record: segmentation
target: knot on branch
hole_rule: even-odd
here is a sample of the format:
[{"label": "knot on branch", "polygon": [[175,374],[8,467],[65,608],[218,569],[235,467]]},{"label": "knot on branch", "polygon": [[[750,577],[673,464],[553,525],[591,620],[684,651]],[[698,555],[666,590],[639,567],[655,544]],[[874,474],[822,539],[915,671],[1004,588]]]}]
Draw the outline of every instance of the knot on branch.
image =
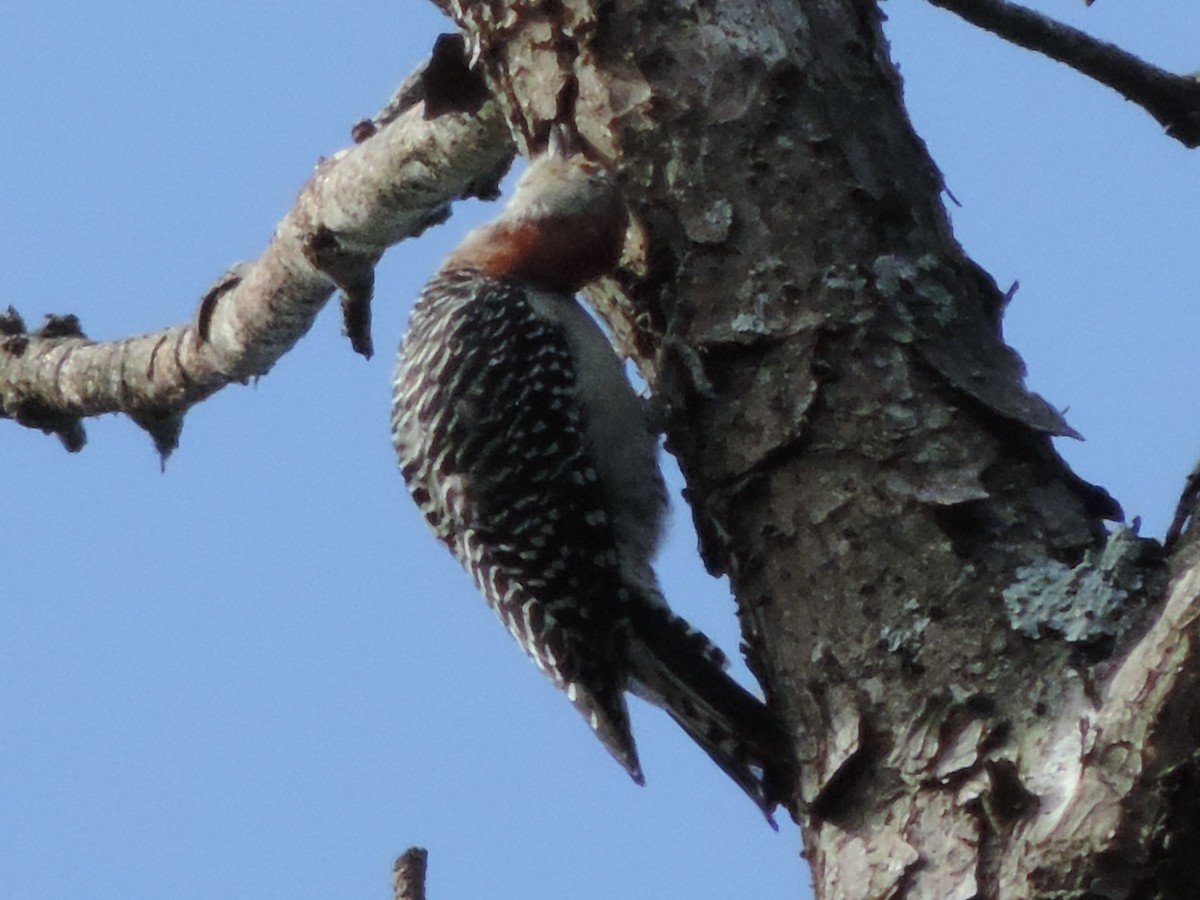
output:
[{"label": "knot on branch", "polygon": [[[86,444],[86,433],[81,422],[81,417],[63,412],[33,397],[0,395],[0,418],[8,418],[26,427],[38,429],[44,433],[56,435],[69,452],[78,452]],[[34,339],[52,342],[64,339],[86,339],[77,315],[46,315],[42,326],[33,333],[28,332],[24,320],[13,306],[0,315],[0,351],[17,358],[24,356]]]}]

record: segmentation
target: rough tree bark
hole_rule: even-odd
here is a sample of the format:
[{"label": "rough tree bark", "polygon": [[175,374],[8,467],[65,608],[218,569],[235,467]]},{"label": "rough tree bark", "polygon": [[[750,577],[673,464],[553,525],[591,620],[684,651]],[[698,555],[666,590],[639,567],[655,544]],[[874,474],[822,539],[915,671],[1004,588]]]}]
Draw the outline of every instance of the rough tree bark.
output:
[{"label": "rough tree bark", "polygon": [[[1200,814],[1197,804],[1197,550],[1187,531],[1166,550],[1106,521],[1120,514],[1107,494],[1075,477],[1051,448],[1050,435],[1071,433],[1057,411],[1024,388],[1021,363],[999,336],[1005,297],[954,241],[941,202],[940,176],[907,119],[874,4],[865,0],[682,2],[441,3],[462,27],[518,148],[536,152],[556,118],[571,117],[594,152],[618,164],[636,219],[622,268],[588,295],[666,405],[668,446],[681,462],[708,568],[731,575],[752,667],[795,738],[798,774],[789,803],[801,826],[819,897],[1200,897],[1194,853]],[[71,436],[78,417],[121,408],[170,444],[181,412],[226,382],[264,372],[303,332],[336,283],[359,302],[369,289],[369,266],[387,244],[421,228],[449,197],[469,191],[510,152],[505,136],[474,113],[455,111],[449,120],[466,152],[416,167],[439,182],[403,217],[385,183],[379,210],[360,215],[318,196],[344,159],[329,163],[279,233],[277,263],[218,289],[191,325],[124,348],[90,345],[63,322],[29,336],[16,316],[0,317],[0,407],[9,417]],[[363,154],[387,147],[393,124],[364,132]],[[71,379],[71,359],[92,374]],[[167,379],[156,358],[183,373]]]},{"label": "rough tree bark", "polygon": [[1180,542],[1171,559],[1124,527],[1105,531],[1120,510],[1104,491],[1078,480],[1053,451],[1049,436],[1071,431],[1055,410],[1024,388],[1021,363],[999,336],[1005,298],[955,242],[943,210],[939,175],[907,118],[874,3],[745,2],[716,4],[446,4],[471,39],[522,149],[537,150],[551,121],[566,110],[599,153],[619,161],[640,228],[623,269],[589,294],[669,409],[668,446],[681,462],[708,566],[732,577],[752,667],[795,735],[799,774],[793,799],[819,897],[1200,896],[1191,854],[1196,825],[1194,683],[1196,575]]}]

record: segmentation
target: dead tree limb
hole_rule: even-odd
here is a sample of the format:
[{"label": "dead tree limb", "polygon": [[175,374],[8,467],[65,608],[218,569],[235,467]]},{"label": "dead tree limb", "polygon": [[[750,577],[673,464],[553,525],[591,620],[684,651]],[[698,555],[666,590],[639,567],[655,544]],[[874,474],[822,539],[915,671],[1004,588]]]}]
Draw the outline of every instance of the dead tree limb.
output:
[{"label": "dead tree limb", "polygon": [[1036,51],[1069,66],[1116,91],[1128,100],[1142,107],[1164,126],[1168,134],[1190,148],[1200,147],[1200,80],[1193,76],[1176,75],[1152,65],[1120,48],[1029,9],[1001,0],[929,0],[930,4],[949,10],[969,22],[1020,46]]},{"label": "dead tree limb", "polygon": [[444,96],[442,114],[428,118],[423,99],[377,127],[356,127],[357,144],[321,161],[258,259],[232,267],[206,292],[192,321],[150,333],[101,343],[87,339],[74,316],[49,317],[45,326],[30,333],[15,310],[0,316],[0,416],[59,435],[70,451],[83,447],[82,418],[123,411],[150,433],[164,458],[176,447],[184,412],[226,385],[262,376],[306,333],[335,288],[343,291],[347,330],[357,351],[370,355],[368,308],[375,264],[386,248],[448,217],[450,201],[467,196],[491,196],[514,151],[495,102],[475,102],[472,109],[446,109]]}]

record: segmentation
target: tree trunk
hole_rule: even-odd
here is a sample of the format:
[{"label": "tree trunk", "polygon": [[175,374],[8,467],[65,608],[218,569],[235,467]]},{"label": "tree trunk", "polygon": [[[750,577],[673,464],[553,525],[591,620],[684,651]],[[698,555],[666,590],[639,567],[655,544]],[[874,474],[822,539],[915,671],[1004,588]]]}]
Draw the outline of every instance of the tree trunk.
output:
[{"label": "tree trunk", "polygon": [[1024,388],[1021,362],[999,337],[1005,297],[954,241],[941,201],[940,176],[907,119],[875,5],[864,0],[564,3],[448,3],[480,57],[520,147],[536,152],[556,118],[571,116],[596,153],[618,162],[637,224],[622,268],[589,295],[666,406],[668,447],[681,462],[707,565],[733,580],[752,668],[795,737],[798,774],[791,798],[820,897],[1200,897],[1200,879],[1191,861],[1197,813],[1193,655],[1198,577],[1185,540],[1169,558],[1127,529],[1104,530],[1120,512],[1105,492],[1078,479],[1055,454],[1049,437],[1071,431],[1054,409]]}]

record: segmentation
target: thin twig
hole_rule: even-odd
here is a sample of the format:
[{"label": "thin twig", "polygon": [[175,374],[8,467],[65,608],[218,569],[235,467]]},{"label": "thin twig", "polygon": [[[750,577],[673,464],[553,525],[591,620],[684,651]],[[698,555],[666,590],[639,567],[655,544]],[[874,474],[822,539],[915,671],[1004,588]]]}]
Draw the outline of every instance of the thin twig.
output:
[{"label": "thin twig", "polygon": [[412,847],[395,860],[393,871],[393,892],[394,900],[425,900],[425,879],[428,853],[424,848]]},{"label": "thin twig", "polygon": [[1127,99],[1141,106],[1162,124],[1168,134],[1190,148],[1200,147],[1200,80],[1192,76],[1180,76],[1158,68],[1119,48],[1031,10],[1000,0],[928,0],[931,4],[949,10],[969,22],[1016,44],[1041,53],[1065,64],[1115,90]]},{"label": "thin twig", "polygon": [[1184,488],[1179,499],[1173,519],[1168,528],[1164,537],[1163,545],[1165,552],[1171,552],[1174,548],[1176,543],[1195,519],[1197,511],[1200,506],[1200,463],[1198,463],[1187,477]]}]

